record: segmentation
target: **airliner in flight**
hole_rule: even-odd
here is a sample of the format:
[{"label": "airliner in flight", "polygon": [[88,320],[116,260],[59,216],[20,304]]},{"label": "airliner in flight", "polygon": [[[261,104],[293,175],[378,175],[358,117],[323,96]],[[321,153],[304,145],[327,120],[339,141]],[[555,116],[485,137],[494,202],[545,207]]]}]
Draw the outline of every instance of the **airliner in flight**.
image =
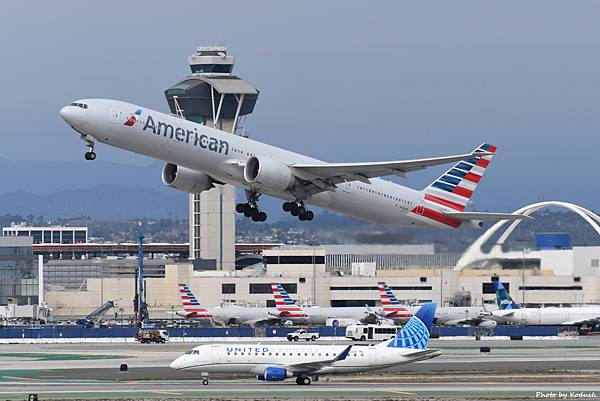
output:
[{"label": "airliner in flight", "polygon": [[[498,323],[492,318],[492,314],[482,306],[467,306],[463,307],[457,306],[449,306],[447,307],[438,307],[436,310],[435,319],[436,323],[448,326],[461,326],[465,325],[485,327],[495,327]],[[382,306],[379,313],[382,318],[393,320],[395,324],[401,324],[407,320],[411,315],[415,308],[402,305],[386,282],[378,282],[378,287]]]},{"label": "airliner in flight", "polygon": [[[484,220],[521,219],[526,216],[507,213],[464,212],[465,208],[496,150],[495,146],[483,144],[470,153],[453,156],[386,162],[354,163],[330,163],[222,131],[172,115],[159,112],[121,101],[101,99],[86,99],[76,101],[61,109],[60,114],[88,145],[87,160],[95,160],[94,146],[97,141],[166,162],[161,174],[164,184],[181,191],[197,194],[223,184],[231,184],[245,189],[247,202],[236,204],[236,211],[255,221],[265,221],[268,215],[258,207],[259,196],[265,194],[284,200],[283,209],[301,220],[312,220],[315,214],[306,207],[310,204],[344,213],[373,222],[396,226],[433,227],[440,228],[481,227]],[[378,178],[384,176],[395,175],[404,177],[409,172],[452,162],[457,164],[423,190],[415,190]]]},{"label": "airliner in flight", "polygon": [[258,380],[273,381],[282,381],[287,378],[296,377],[296,384],[307,385],[314,379],[322,375],[327,375],[362,372],[388,368],[407,363],[421,361],[439,356],[441,352],[428,348],[431,327],[436,307],[435,303],[428,303],[423,305],[393,339],[382,342],[374,346],[351,345],[347,346],[341,345],[277,344],[265,343],[249,344],[245,343],[239,344],[234,343],[202,345],[194,348],[172,362],[169,367],[179,370],[200,371],[203,377],[203,384],[208,384],[208,373],[238,373],[255,374]]},{"label": "airliner in flight", "polygon": [[497,302],[499,310],[492,312],[494,318],[503,322],[524,325],[560,325],[583,326],[596,326],[600,324],[600,306],[595,305],[572,307],[553,307],[531,308],[521,308],[519,304],[514,301],[502,283],[498,281],[495,283]]}]

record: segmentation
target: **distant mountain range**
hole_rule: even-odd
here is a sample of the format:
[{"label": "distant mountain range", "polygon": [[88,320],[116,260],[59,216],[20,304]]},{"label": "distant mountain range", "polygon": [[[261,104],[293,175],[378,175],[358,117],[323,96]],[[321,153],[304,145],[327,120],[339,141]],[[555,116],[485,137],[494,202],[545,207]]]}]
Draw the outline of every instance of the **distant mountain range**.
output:
[{"label": "distant mountain range", "polygon": [[178,219],[187,217],[188,207],[187,195],[173,190],[169,192],[155,191],[139,188],[128,188],[115,185],[101,185],[89,189],[65,190],[46,195],[36,195],[21,190],[0,195],[0,214],[15,214],[25,216],[29,215],[42,216],[49,218],[63,217],[68,218],[83,216],[88,216],[97,219],[120,219],[125,220],[145,217]]}]

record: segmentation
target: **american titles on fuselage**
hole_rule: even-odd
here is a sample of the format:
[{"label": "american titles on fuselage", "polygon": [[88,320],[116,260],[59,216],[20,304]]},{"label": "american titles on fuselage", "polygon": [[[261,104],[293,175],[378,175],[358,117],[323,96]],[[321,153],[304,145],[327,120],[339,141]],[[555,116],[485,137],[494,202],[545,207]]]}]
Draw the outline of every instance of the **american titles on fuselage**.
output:
[{"label": "american titles on fuselage", "polygon": [[191,143],[195,146],[211,151],[228,155],[229,151],[229,144],[226,140],[222,140],[203,134],[199,134],[197,128],[189,129],[185,129],[181,127],[175,127],[171,124],[156,120],[150,115],[148,115],[141,131],[150,131],[157,135],[161,135],[167,138],[175,140],[180,142]]}]

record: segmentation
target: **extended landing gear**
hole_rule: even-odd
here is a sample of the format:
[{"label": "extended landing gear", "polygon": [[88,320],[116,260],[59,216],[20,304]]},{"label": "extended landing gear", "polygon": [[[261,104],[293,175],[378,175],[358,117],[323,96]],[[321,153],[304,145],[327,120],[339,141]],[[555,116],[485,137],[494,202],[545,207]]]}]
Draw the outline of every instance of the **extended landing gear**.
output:
[{"label": "extended landing gear", "polygon": [[302,221],[311,221],[314,217],[314,213],[306,208],[303,201],[297,201],[295,202],[284,202],[282,206],[283,210],[290,213],[292,216],[296,216]]},{"label": "extended landing gear", "polygon": [[257,207],[259,194],[250,193],[248,197],[248,203],[238,203],[236,206],[236,212],[242,214],[251,219],[255,222],[264,222],[267,218],[267,214],[259,209]]},{"label": "extended landing gear", "polygon": [[202,373],[201,376],[202,380],[202,384],[204,385],[208,385],[209,384],[208,377],[208,373]]},{"label": "extended landing gear", "polygon": [[88,150],[84,155],[84,158],[91,161],[96,159],[96,155],[94,151],[94,143],[95,145],[94,139],[87,135],[81,135],[81,139],[87,144]]},{"label": "extended landing gear", "polygon": [[311,380],[310,377],[306,376],[298,376],[296,379],[296,383],[299,385],[309,385],[311,384]]}]

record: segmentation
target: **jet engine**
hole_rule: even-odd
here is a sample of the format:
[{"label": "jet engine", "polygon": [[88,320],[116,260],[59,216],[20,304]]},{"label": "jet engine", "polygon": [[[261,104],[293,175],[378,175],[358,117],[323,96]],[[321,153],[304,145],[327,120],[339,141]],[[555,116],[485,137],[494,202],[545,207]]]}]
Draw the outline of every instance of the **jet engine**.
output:
[{"label": "jet engine", "polygon": [[493,328],[497,326],[497,322],[493,320],[484,320],[477,326],[482,327],[488,327]]},{"label": "jet engine", "polygon": [[170,163],[166,163],[163,168],[162,175],[162,180],[164,184],[177,190],[189,193],[198,194],[214,187],[212,178],[205,173],[200,172],[183,167]]},{"label": "jet engine", "polygon": [[267,381],[282,381],[289,377],[293,375],[287,372],[285,368],[273,367],[267,367],[263,374],[256,375],[258,380]]},{"label": "jet engine", "polygon": [[246,163],[244,169],[244,178],[250,184],[254,183],[277,192],[281,192],[289,188],[293,185],[295,179],[290,168],[283,162],[269,158],[253,156]]}]

